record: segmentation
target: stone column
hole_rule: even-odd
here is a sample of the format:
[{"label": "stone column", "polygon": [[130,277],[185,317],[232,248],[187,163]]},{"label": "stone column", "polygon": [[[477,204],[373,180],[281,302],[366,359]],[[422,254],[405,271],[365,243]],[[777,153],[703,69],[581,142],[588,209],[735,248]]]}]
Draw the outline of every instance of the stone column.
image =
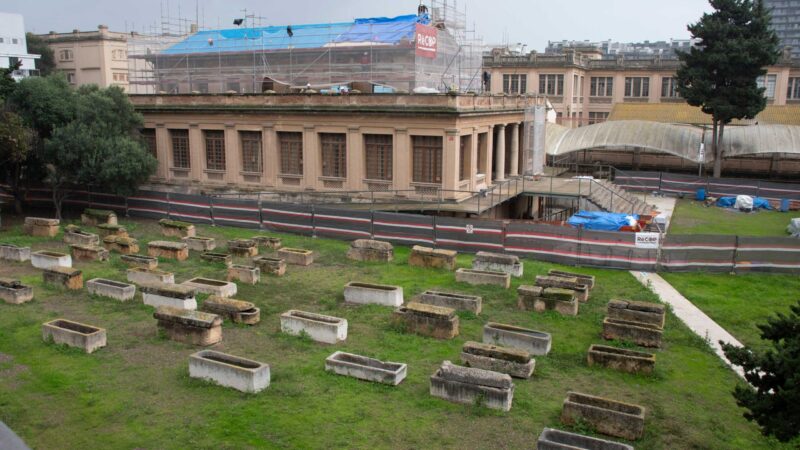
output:
[{"label": "stone column", "polygon": [[205,149],[203,135],[202,131],[197,123],[189,123],[189,130],[190,168],[190,179],[196,182],[200,182],[204,181],[205,159]]},{"label": "stone column", "polygon": [[262,130],[262,138],[263,176],[262,184],[268,186],[277,186],[277,175],[279,171],[280,164],[278,150],[277,134],[272,123],[264,123]]},{"label": "stone column", "polygon": [[511,148],[510,159],[511,157],[510,166],[510,176],[514,177],[519,175],[519,123],[514,123],[511,127]]},{"label": "stone column", "polygon": [[407,128],[396,128],[393,143],[393,189],[400,190],[406,190],[410,189],[410,182],[412,177],[411,168],[411,154],[410,141]]},{"label": "stone column", "polygon": [[308,190],[315,190],[319,181],[318,179],[320,171],[320,156],[318,138],[313,125],[311,126],[304,126],[303,139],[303,170],[304,174],[303,181],[303,187]]},{"label": "stone column", "polygon": [[[446,129],[445,131],[442,160],[442,189],[449,191],[454,191],[458,189],[459,155],[459,151],[460,139],[458,129]],[[444,197],[451,197],[455,194],[452,192],[446,192]]]},{"label": "stone column", "polygon": [[490,125],[487,130],[486,146],[484,166],[485,168],[485,183],[487,187],[491,185],[493,178],[492,169],[492,165],[494,150],[494,126]]},{"label": "stone column", "polygon": [[497,144],[495,148],[496,167],[495,176],[496,181],[505,181],[505,132],[506,124],[501,124],[496,126],[498,130],[497,137]]},{"label": "stone column", "polygon": [[353,127],[348,127],[346,150],[346,157],[347,165],[346,169],[347,181],[346,188],[352,190],[363,190],[363,180],[365,176],[363,140],[358,126]]},{"label": "stone column", "polygon": [[473,128],[470,141],[471,143],[469,151],[470,157],[470,171],[468,176],[470,181],[469,188],[471,190],[475,190],[477,184],[476,180],[476,176],[478,172],[478,158],[479,154],[478,139],[478,133],[476,128]]},{"label": "stone column", "polygon": [[225,173],[224,178],[227,183],[232,184],[238,183],[241,177],[240,173],[242,170],[242,156],[240,146],[240,140],[238,135],[238,131],[233,123],[226,123],[224,132],[225,152]]},{"label": "stone column", "polygon": [[156,150],[156,155],[158,162],[157,171],[155,177],[161,180],[167,180],[171,178],[171,174],[169,169],[171,144],[168,130],[163,123],[157,123],[155,126]]}]

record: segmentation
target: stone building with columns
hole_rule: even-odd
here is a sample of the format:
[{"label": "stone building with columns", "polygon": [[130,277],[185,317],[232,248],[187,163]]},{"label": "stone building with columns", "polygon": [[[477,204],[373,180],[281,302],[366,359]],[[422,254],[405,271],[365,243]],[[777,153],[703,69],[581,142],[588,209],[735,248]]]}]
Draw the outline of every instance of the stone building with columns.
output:
[{"label": "stone building with columns", "polygon": [[410,198],[433,195],[448,200],[465,199],[503,180],[518,176],[522,169],[523,118],[525,110],[542,100],[532,96],[508,96],[381,94],[329,95],[311,94],[237,95],[200,94],[196,95],[131,95],[131,101],[144,118],[143,138],[159,161],[157,173],[151,181],[153,188],[186,193],[211,192],[367,192],[372,196],[377,195]]}]

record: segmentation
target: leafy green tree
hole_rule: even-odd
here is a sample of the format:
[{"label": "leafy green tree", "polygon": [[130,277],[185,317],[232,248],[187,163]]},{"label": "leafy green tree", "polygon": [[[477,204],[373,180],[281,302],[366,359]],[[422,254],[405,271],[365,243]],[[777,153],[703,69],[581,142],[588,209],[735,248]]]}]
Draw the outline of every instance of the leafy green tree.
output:
[{"label": "leafy green tree", "polygon": [[44,39],[32,33],[28,32],[26,35],[26,40],[28,52],[32,54],[41,55],[36,64],[40,76],[46,76],[55,72],[56,65],[54,52],[48,45]]},{"label": "leafy green tree", "polygon": [[66,125],[75,118],[76,91],[72,89],[64,76],[60,74],[45,77],[32,77],[21,80],[14,89],[8,99],[8,106],[20,115],[29,127],[33,129],[41,140],[48,138],[56,128]]},{"label": "leafy green tree", "polygon": [[21,198],[19,186],[23,167],[28,158],[32,148],[33,132],[25,126],[21,118],[13,112],[1,112],[0,117],[0,176],[10,184],[11,190],[15,198],[15,209],[17,213],[21,213]]},{"label": "leafy green tree", "polygon": [[2,106],[8,96],[13,92],[16,87],[16,82],[11,76],[11,69],[0,69],[0,106]]},{"label": "leafy green tree", "polygon": [[712,151],[715,157],[714,177],[721,176],[722,158],[722,141],[725,125],[736,119],[752,119],[766,107],[764,89],[757,86],[757,78],[766,74],[765,67],[776,63],[779,57],[778,38],[770,28],[770,17],[761,0],[708,0],[715,11],[703,15],[699,21],[687,27],[693,37],[701,41],[687,52],[677,52],[682,64],[677,73],[677,91],[690,105],[700,107],[703,112],[712,116]]},{"label": "leafy green tree", "polygon": [[142,125],[142,116],[136,112],[123,91],[117,87],[102,89],[93,86],[80,88],[76,94],[75,119],[63,126],[55,128],[50,137],[45,140],[42,160],[46,162],[47,174],[46,180],[51,188],[57,217],[61,217],[63,201],[68,197],[68,188],[75,186],[88,186],[119,195],[130,195],[156,171],[157,162],[138,137],[137,131]]},{"label": "leafy green tree", "polygon": [[791,312],[787,315],[779,313],[775,317],[769,318],[767,323],[758,325],[761,332],[761,338],[771,343],[771,348],[763,352],[758,352],[746,347],[739,347],[721,343],[726,357],[734,364],[741,366],[744,370],[746,380],[751,384],[736,386],[734,393],[737,403],[748,410],[744,417],[761,425],[763,434],[775,436],[780,441],[787,442],[800,437],[800,301],[791,308]]}]

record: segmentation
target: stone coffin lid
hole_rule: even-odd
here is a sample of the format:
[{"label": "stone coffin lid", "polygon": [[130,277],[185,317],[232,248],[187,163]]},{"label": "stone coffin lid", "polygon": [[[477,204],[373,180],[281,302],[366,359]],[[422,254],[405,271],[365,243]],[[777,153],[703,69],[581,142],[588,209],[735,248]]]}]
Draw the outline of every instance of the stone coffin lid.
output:
[{"label": "stone coffin lid", "polygon": [[368,249],[384,251],[392,251],[393,247],[391,243],[387,242],[367,239],[357,239],[359,240],[352,241],[350,245],[352,248],[363,249]]},{"label": "stone coffin lid", "polygon": [[414,314],[431,317],[449,319],[455,316],[455,309],[431,305],[415,302],[411,302],[405,306],[406,311]]},{"label": "stone coffin lid", "polygon": [[541,297],[543,288],[539,286],[520,285],[517,290],[518,294],[528,296],[537,297]]},{"label": "stone coffin lid", "polygon": [[107,218],[111,216],[115,216],[116,215],[113,211],[109,210],[93,209],[85,209],[83,212],[85,215],[94,217],[103,218]]},{"label": "stone coffin lid", "polygon": [[574,284],[582,284],[579,279],[574,277],[558,276],[546,276],[536,275],[536,285],[566,284],[564,283]]},{"label": "stone coffin lid", "polygon": [[0,286],[7,288],[18,289],[24,287],[19,280],[12,279],[8,278],[0,278]]},{"label": "stone coffin lid", "polygon": [[0,243],[0,247],[3,247],[16,249],[23,248],[16,245],[8,243]]},{"label": "stone coffin lid", "polygon": [[181,323],[182,324],[202,328],[210,328],[221,325],[222,321],[221,317],[215,314],[177,308],[161,306],[154,312],[153,317],[159,320]]},{"label": "stone coffin lid", "polygon": [[569,391],[564,403],[570,402],[596,408],[611,410],[621,413],[641,417],[643,420],[645,413],[645,408],[639,405],[622,402],[602,397],[571,391]]},{"label": "stone coffin lid", "polygon": [[74,268],[58,266],[56,266],[43,270],[46,272],[52,272],[61,274],[66,275],[71,277],[79,275],[83,272],[80,270]]},{"label": "stone coffin lid", "polygon": [[68,233],[87,234],[89,233],[84,233],[79,226],[72,224],[70,224],[65,227],[65,232]]},{"label": "stone coffin lid", "polygon": [[230,312],[242,312],[254,309],[256,307],[253,303],[230,298],[225,298],[212,295],[206,299],[204,304],[212,307],[218,310]]},{"label": "stone coffin lid", "polygon": [[48,226],[54,226],[59,225],[60,221],[57,219],[42,218],[32,217],[25,217],[25,224],[31,225]]},{"label": "stone coffin lid", "polygon": [[230,247],[245,248],[249,248],[257,246],[257,244],[254,240],[250,239],[235,239],[228,241],[228,246]]},{"label": "stone coffin lid", "polygon": [[113,235],[111,235],[104,238],[103,242],[111,244],[114,243],[125,246],[130,246],[136,244],[137,240],[133,238],[128,237],[124,237]]},{"label": "stone coffin lid", "polygon": [[475,255],[475,260],[480,261],[491,263],[504,264],[519,264],[519,260],[518,256],[513,255],[509,255],[498,253],[486,252],[480,251]]},{"label": "stone coffin lid", "polygon": [[575,294],[575,291],[569,289],[559,288],[544,288],[541,295],[545,298],[557,300],[569,301],[573,299]]},{"label": "stone coffin lid", "polygon": [[480,343],[472,341],[468,341],[463,346],[462,351],[469,354],[488,357],[508,361],[525,364],[531,361],[531,355],[526,351],[519,349],[497,346],[489,344]]},{"label": "stone coffin lid", "polygon": [[610,318],[606,317],[603,322],[605,325],[605,323],[635,327],[647,329],[657,331],[662,331],[662,328],[657,325],[634,321],[630,321]]},{"label": "stone coffin lid", "polygon": [[188,229],[194,226],[190,223],[165,219],[159,220],[159,224],[166,227],[184,229]]},{"label": "stone coffin lid", "polygon": [[106,250],[101,247],[94,245],[73,244],[69,246],[74,249],[87,251],[91,251],[93,252],[101,250]]},{"label": "stone coffin lid", "polygon": [[626,356],[633,357],[655,360],[655,354],[620,348],[596,344],[592,344],[589,349],[589,352],[595,352]]},{"label": "stone coffin lid", "polygon": [[196,289],[189,286],[178,284],[156,283],[151,283],[141,286],[141,291],[148,294],[161,295],[167,297],[185,299],[194,297],[196,293]]},{"label": "stone coffin lid", "polygon": [[611,300],[608,305],[609,307],[614,308],[634,310],[638,311],[662,314],[666,311],[664,305],[655,303],[623,300]]},{"label": "stone coffin lid", "polygon": [[454,257],[458,254],[456,251],[440,249],[437,249],[415,245],[412,247],[412,251],[415,252],[426,255],[439,256],[450,257]]},{"label": "stone coffin lid", "polygon": [[449,361],[444,361],[438,372],[439,377],[447,380],[502,389],[510,389],[513,385],[512,379],[509,375],[487,370],[481,369],[458,366],[453,364]]},{"label": "stone coffin lid", "polygon": [[167,272],[157,269],[150,269],[138,267],[134,268],[130,268],[129,267],[128,272],[138,272],[151,274],[159,276],[172,275],[171,273]]},{"label": "stone coffin lid", "polygon": [[187,244],[181,242],[165,241],[152,241],[148,243],[148,246],[152,247],[168,249],[175,250],[182,250],[187,248]]},{"label": "stone coffin lid", "polygon": [[117,231],[126,229],[121,225],[117,224],[99,224],[98,223],[97,228],[101,229]]}]

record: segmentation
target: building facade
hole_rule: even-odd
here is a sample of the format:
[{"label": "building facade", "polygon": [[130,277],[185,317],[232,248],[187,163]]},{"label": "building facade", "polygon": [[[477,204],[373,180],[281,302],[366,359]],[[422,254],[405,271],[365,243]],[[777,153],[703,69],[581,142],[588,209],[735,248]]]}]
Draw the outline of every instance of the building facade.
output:
[{"label": "building facade", "polygon": [[19,66],[11,74],[12,78],[18,80],[38,73],[35,62],[41,55],[28,54],[23,15],[0,12],[0,68],[6,69]]},{"label": "building facade", "polygon": [[410,197],[434,194],[448,200],[469,196],[498,182],[521,173],[524,110],[541,100],[534,97],[509,98],[502,96],[378,94],[342,95],[207,95],[132,95],[132,102],[145,119],[144,139],[160,163],[152,184],[177,192],[221,191],[321,192],[330,191],[368,191],[376,195]]},{"label": "building facade", "polygon": [[40,35],[54,52],[56,69],[64,73],[69,83],[75,86],[94,84],[101,87],[118,86],[127,92],[129,85],[128,75],[129,71],[127,37],[127,33],[113,32],[109,31],[107,26],[101,24],[96,31],[84,31],[74,30],[70,33],[52,33]]},{"label": "building facade", "polygon": [[786,46],[791,47],[792,58],[800,58],[800,0],[764,0],[765,7],[770,11],[772,28],[777,34],[782,46]]},{"label": "building facade", "polygon": [[[614,105],[620,103],[684,103],[677,92],[675,74],[680,64],[676,57],[654,56],[627,57],[622,55],[611,57],[604,56],[601,51],[589,49],[582,51],[568,49],[560,54],[539,54],[532,52],[526,55],[510,55],[497,50],[484,57],[484,67],[491,77],[490,87],[492,93],[512,95],[536,94],[548,97],[556,111],[559,123],[570,127],[591,124],[606,120]],[[782,105],[800,103],[800,61],[790,59],[786,51],[779,63],[767,68],[767,74],[759,79],[759,83],[766,88],[765,95],[770,105]]]}]

